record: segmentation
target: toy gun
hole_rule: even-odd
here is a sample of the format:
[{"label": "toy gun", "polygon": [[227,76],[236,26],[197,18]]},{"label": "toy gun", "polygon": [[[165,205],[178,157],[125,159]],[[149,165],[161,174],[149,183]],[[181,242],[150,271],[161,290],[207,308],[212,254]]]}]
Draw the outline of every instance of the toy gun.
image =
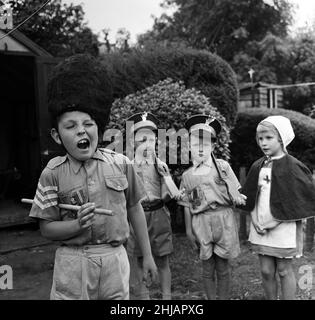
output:
[{"label": "toy gun", "polygon": [[[67,204],[58,204],[58,207],[62,209],[65,209],[74,211],[78,211],[80,208],[80,206]],[[113,214],[112,210],[105,209],[101,208],[95,208],[94,213],[102,215],[105,215],[112,216]],[[22,201],[20,202],[24,203],[33,204],[33,200],[31,199],[26,199],[24,198],[20,200]]]}]

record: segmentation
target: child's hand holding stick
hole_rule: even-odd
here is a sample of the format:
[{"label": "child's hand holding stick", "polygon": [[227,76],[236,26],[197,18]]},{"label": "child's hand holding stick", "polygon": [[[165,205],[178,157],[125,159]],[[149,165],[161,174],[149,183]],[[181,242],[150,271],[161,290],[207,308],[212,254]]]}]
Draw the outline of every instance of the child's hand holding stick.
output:
[{"label": "child's hand holding stick", "polygon": [[[81,206],[66,204],[58,204],[59,208],[64,209],[75,211],[79,211],[81,207]],[[101,208],[95,208],[94,213],[103,215],[107,215],[112,216],[113,214],[112,210],[105,209]],[[27,199],[23,198],[22,200],[21,198],[21,202],[31,204],[33,204],[33,200],[31,199]]]}]

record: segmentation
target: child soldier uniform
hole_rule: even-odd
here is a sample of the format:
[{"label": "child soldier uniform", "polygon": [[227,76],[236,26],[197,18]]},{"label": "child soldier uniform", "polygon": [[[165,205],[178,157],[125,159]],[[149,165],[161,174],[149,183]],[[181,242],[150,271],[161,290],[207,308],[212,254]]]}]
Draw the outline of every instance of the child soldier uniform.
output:
[{"label": "child soldier uniform", "polygon": [[[208,299],[216,299],[215,280],[215,272],[216,272],[218,283],[218,294],[220,299],[227,299],[229,294],[229,271],[228,260],[237,257],[240,252],[239,241],[237,227],[233,210],[235,203],[241,202],[241,196],[239,192],[240,185],[236,177],[229,164],[225,161],[214,157],[213,152],[215,141],[221,130],[221,124],[217,120],[204,115],[194,115],[186,121],[185,126],[190,135],[190,149],[192,157],[193,166],[183,173],[180,189],[186,189],[186,194],[178,203],[185,207],[185,211],[186,233],[194,248],[199,249],[199,256],[203,264],[203,269],[202,274],[206,292]],[[204,143],[206,147],[202,146]]]},{"label": "child soldier uniform", "polygon": [[[155,153],[157,124],[158,120],[152,113],[136,113],[127,120],[133,122],[130,131],[134,136],[135,146],[135,157],[132,161],[134,164],[136,172],[144,184],[146,196],[141,203],[145,213],[152,252],[159,271],[163,299],[171,299],[171,277],[168,256],[173,250],[171,220],[169,210],[164,204],[171,199],[171,195],[165,182],[165,177],[171,177],[167,165],[158,158]],[[136,256],[140,262],[142,254],[132,232],[128,242],[128,253],[133,256]],[[140,285],[137,294],[140,299],[149,299],[149,292],[140,280]]]},{"label": "child soldier uniform", "polygon": [[[106,71],[99,61],[87,55],[77,55],[66,59],[55,68],[48,87],[48,101],[53,127],[51,134],[56,143],[63,147],[66,155],[53,158],[44,169],[40,177],[30,216],[39,220],[42,235],[52,240],[61,241],[61,246],[56,250],[51,299],[129,299],[129,262],[124,245],[129,235],[129,226],[127,216],[132,222],[134,229],[143,230],[138,234],[144,243],[142,249],[146,258],[144,272],[150,272],[154,278],[155,267],[146,233],[144,215],[139,202],[144,193],[142,184],[128,158],[110,150],[98,148],[98,136],[108,122],[110,112],[111,98],[110,84]],[[81,206],[78,212],[59,208],[58,204],[68,204]],[[99,214],[93,211],[97,208],[109,209],[109,214]]]}]

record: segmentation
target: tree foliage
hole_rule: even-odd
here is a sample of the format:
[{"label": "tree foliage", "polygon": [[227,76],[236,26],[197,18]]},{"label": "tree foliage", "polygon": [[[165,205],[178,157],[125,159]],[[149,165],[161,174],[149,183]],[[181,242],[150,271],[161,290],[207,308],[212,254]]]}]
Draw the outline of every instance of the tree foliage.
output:
[{"label": "tree foliage", "polygon": [[[248,72],[249,68],[255,69],[254,81],[260,81],[264,82],[288,85],[314,82],[315,78],[315,38],[312,31],[301,31],[293,37],[282,38],[269,34],[261,42],[252,42],[248,48],[246,53],[239,53],[234,56],[232,64],[238,75],[239,82],[248,82]],[[302,86],[287,88],[283,89],[284,97],[284,107],[293,110],[308,114],[315,104],[315,85],[310,86]]]},{"label": "tree foliage", "polygon": [[[287,85],[311,82],[315,82],[315,47],[314,26],[303,29],[294,34],[288,34],[288,28],[291,24],[294,7],[288,0],[251,0],[164,0],[164,7],[174,7],[175,12],[173,16],[165,14],[155,20],[153,29],[139,38],[140,45],[151,46],[158,42],[168,46],[173,45],[186,45],[197,48],[203,48],[215,52],[229,63],[235,72],[240,83],[250,82],[248,71],[254,69],[254,83],[259,81],[270,83]],[[284,96],[284,107],[309,115],[315,104],[315,86],[299,86],[283,90]]]},{"label": "tree foliage", "polygon": [[183,42],[191,47],[206,49],[216,53],[228,61],[231,62],[235,53],[245,51],[248,44],[252,41],[260,41],[266,36],[268,32],[284,38],[287,34],[287,29],[291,22],[291,4],[285,0],[273,0],[273,6],[261,0],[164,0],[164,7],[174,6],[176,9],[175,13],[171,16],[164,14],[160,17],[155,19],[153,30],[142,36],[139,40],[142,44],[151,39],[158,41],[177,42]]},{"label": "tree foliage", "polygon": [[[95,56],[98,54],[98,42],[97,37],[86,24],[84,21],[84,12],[81,5],[66,4],[62,4],[60,0],[55,0],[51,2],[18,29],[23,33],[54,56],[61,57],[69,56],[78,53],[89,53]],[[34,0],[30,1],[24,0],[11,0],[10,4],[13,10],[14,20],[14,25],[18,25],[43,5],[43,1],[39,0]]]},{"label": "tree foliage", "polygon": [[113,84],[114,98],[122,98],[129,94],[136,92],[167,78],[171,78],[177,81],[183,81],[187,88],[195,88],[210,99],[212,105],[217,108],[226,119],[229,125],[233,125],[237,110],[238,96],[238,92],[236,78],[235,74],[229,65],[218,56],[205,51],[182,48],[166,48],[157,46],[151,50],[133,50],[129,53],[121,54],[109,54],[102,56],[103,61],[109,70]]}]

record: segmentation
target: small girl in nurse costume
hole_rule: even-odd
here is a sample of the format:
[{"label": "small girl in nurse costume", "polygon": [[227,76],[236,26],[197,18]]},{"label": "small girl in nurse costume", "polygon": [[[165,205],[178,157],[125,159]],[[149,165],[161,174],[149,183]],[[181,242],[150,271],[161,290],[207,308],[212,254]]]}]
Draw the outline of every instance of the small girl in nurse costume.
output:
[{"label": "small girl in nurse costume", "polygon": [[286,147],[295,137],[289,118],[281,116],[269,116],[258,124],[256,135],[257,142],[265,156],[254,163],[249,172],[242,193],[247,196],[247,203],[244,209],[250,211],[252,219],[249,238],[254,252],[258,253],[262,277],[262,282],[265,293],[267,299],[277,299],[277,285],[276,274],[279,275],[283,299],[295,299],[296,285],[295,275],[292,266],[292,258],[301,256],[303,244],[302,219],[313,216],[315,212],[315,189],[310,170],[302,163],[295,158],[288,154]]}]

